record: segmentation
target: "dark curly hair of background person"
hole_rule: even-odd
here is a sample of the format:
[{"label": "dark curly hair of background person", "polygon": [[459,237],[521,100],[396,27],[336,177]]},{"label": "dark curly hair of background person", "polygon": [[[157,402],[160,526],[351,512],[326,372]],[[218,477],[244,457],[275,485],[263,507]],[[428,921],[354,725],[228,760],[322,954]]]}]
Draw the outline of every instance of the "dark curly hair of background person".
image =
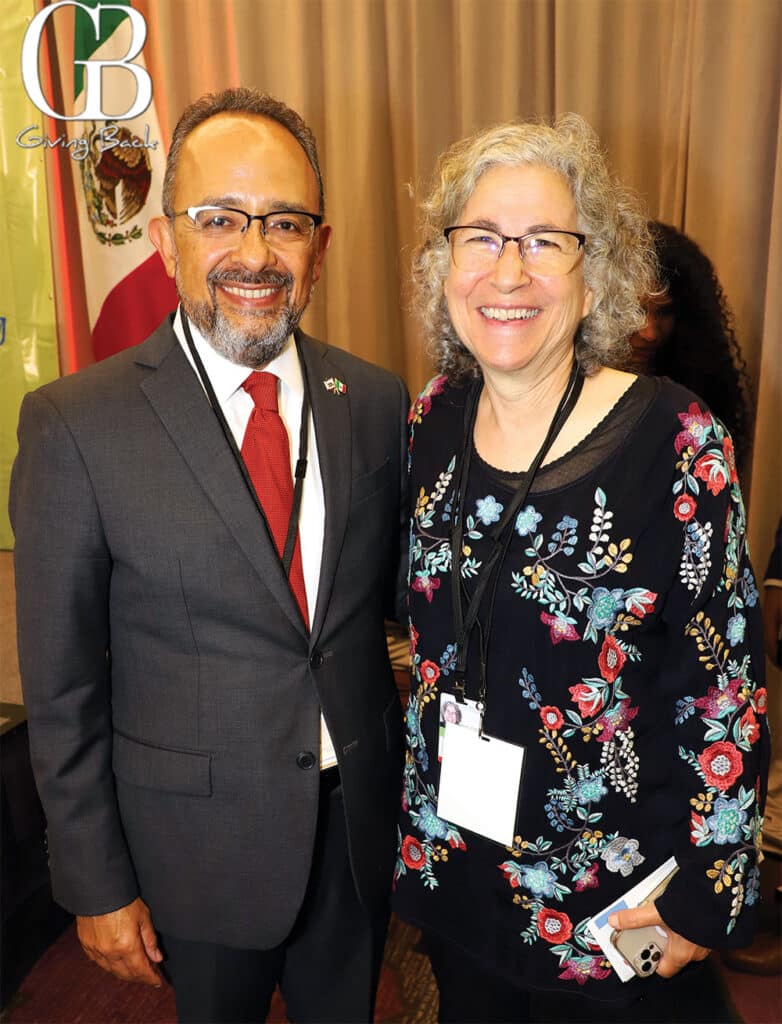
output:
[{"label": "dark curly hair of background person", "polygon": [[712,264],[696,243],[673,227],[660,222],[650,222],[649,226],[655,243],[661,274],[661,286],[666,287],[674,308],[675,324],[672,332],[655,353],[653,372],[657,375],[664,375],[689,388],[704,399],[713,413],[721,419],[732,435],[739,470],[746,470],[752,443],[754,419],[752,387],[735,333],[733,316]]}]

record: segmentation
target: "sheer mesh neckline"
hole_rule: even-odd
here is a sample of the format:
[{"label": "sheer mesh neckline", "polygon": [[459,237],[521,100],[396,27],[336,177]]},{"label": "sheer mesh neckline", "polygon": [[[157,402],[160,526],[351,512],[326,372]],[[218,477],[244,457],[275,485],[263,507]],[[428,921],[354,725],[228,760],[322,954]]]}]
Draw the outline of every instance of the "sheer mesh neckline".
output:
[{"label": "sheer mesh neckline", "polygon": [[[532,493],[554,490],[567,486],[586,476],[616,453],[640,424],[659,391],[659,379],[639,375],[589,433],[576,445],[557,459],[539,469],[531,489]],[[496,482],[509,489],[515,489],[526,477],[526,472],[515,472],[498,469],[482,459],[472,440],[473,458]]]}]

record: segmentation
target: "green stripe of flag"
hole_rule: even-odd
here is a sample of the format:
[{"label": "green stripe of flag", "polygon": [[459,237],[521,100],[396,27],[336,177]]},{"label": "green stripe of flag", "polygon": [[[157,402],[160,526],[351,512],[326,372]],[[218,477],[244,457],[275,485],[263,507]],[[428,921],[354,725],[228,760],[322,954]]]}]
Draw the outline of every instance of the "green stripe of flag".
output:
[{"label": "green stripe of flag", "polygon": [[[102,10],[100,14],[100,33],[97,39],[94,22],[88,14],[79,7],[75,7],[74,60],[87,60],[99,47],[103,45],[127,16],[122,12],[114,10]],[[79,96],[84,86],[84,66],[74,63],[74,100]],[[96,8],[100,6],[106,7],[106,0],[78,0],[82,7]],[[132,0],[108,0],[112,6],[132,7]]]}]

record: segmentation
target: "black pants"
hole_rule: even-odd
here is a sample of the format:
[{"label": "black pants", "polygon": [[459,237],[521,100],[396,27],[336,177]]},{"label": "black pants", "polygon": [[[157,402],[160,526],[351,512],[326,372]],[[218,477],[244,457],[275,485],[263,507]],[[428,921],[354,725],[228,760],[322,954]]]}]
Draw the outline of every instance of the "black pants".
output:
[{"label": "black pants", "polygon": [[322,1024],[372,1021],[388,917],[373,921],[359,903],[349,864],[342,794],[336,768],[325,773],[321,781],[321,799],[312,870],[302,908],[291,933],[281,945],[269,950],[241,949],[179,939],[170,935],[160,936],[166,958],[163,969],[174,985],[178,1020],[192,1024],[252,1024],[265,1020],[274,991],[279,983],[290,1021]]},{"label": "black pants", "polygon": [[671,979],[657,979],[644,991],[645,980],[629,981],[628,986],[637,986],[638,998],[631,1006],[619,1007],[598,1003],[579,994],[533,993],[518,988],[502,977],[493,973],[458,947],[428,931],[423,937],[440,993],[438,1020],[441,1024],[630,1024],[737,1024],[740,1020],[727,1003],[718,971],[709,962],[688,969]]}]

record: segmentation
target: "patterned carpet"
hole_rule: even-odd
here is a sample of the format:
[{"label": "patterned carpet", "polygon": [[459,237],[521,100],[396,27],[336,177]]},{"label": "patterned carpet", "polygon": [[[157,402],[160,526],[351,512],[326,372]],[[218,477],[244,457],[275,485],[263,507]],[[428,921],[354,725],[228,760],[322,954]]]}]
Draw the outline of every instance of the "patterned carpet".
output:
[{"label": "patterned carpet", "polygon": [[[156,990],[113,979],[84,957],[78,943],[74,926],[70,926],[41,958],[27,976],[0,1019],[0,1024],[175,1024],[174,1000],[169,986]],[[392,917],[378,994],[375,1021],[386,1024],[434,1024],[437,1020],[437,995],[428,959],[419,949],[419,934],[415,929]],[[780,976],[760,977],[737,973],[720,967],[723,980],[738,1010],[738,1018],[749,1024],[778,1024],[782,1018],[782,980]],[[284,1004],[277,993],[268,1020],[274,1024],[286,1022]]]},{"label": "patterned carpet", "polygon": [[[172,990],[166,985],[158,990],[113,979],[83,956],[72,924],[45,953],[27,976],[2,1017],[3,1024],[153,1024],[174,1024],[176,1018]],[[390,927],[377,1001],[375,1021],[399,1024],[433,1024],[436,1020],[437,996],[428,961],[425,955],[417,950],[418,932],[393,917]],[[278,992],[274,998],[268,1020],[276,1024],[286,1021],[284,1004]]]},{"label": "patterned carpet", "polygon": [[[416,929],[393,916],[386,945],[384,972],[395,979],[399,986],[400,1015],[398,1024],[434,1024],[437,1020],[438,996],[428,957],[419,948],[420,936]],[[386,1019],[376,1014],[376,1020]]]}]

